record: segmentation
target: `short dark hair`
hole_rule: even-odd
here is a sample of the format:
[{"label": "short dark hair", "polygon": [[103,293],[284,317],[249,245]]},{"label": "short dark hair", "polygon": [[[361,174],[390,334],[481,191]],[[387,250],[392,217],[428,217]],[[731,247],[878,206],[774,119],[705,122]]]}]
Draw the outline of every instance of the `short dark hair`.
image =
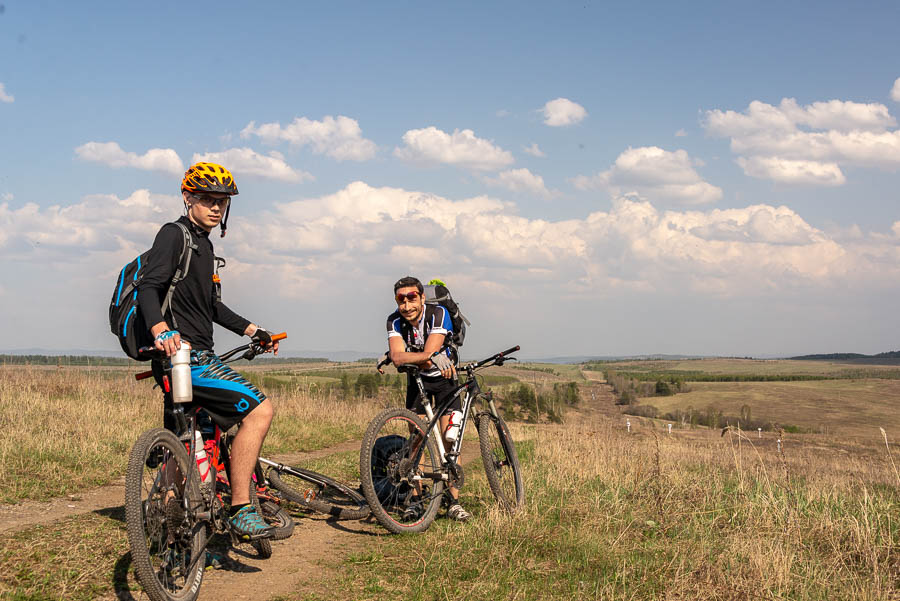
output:
[{"label": "short dark hair", "polygon": [[420,294],[424,292],[424,287],[420,280],[414,277],[410,276],[406,276],[397,281],[394,285],[394,291],[395,295],[400,288],[415,286]]}]

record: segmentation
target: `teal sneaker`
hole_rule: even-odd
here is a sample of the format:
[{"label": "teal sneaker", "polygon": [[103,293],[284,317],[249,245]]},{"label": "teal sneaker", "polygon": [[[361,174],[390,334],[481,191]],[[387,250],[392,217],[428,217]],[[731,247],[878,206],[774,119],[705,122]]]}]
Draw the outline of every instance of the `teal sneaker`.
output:
[{"label": "teal sneaker", "polygon": [[233,533],[239,538],[246,541],[256,540],[269,537],[273,534],[274,527],[266,523],[258,513],[253,505],[247,505],[241,509],[229,519],[229,525]]}]

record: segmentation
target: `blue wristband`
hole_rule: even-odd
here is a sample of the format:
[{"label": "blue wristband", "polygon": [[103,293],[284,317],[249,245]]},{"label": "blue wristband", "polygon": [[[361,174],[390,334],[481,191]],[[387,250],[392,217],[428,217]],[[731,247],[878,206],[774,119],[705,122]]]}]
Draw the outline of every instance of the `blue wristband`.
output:
[{"label": "blue wristband", "polygon": [[179,335],[179,332],[176,330],[167,330],[160,333],[156,336],[155,340],[162,342],[168,340],[176,335]]}]

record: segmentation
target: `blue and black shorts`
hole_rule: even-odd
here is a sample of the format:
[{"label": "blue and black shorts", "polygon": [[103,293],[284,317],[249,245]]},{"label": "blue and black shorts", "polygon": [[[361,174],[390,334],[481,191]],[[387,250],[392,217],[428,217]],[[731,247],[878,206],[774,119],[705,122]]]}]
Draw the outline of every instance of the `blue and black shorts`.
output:
[{"label": "blue and black shorts", "polygon": [[[192,406],[201,406],[222,430],[226,430],[239,423],[267,398],[262,392],[242,376],[220,360],[213,352],[191,350],[191,371],[193,394]],[[165,393],[164,425],[167,429],[174,430],[173,403],[171,393]],[[153,369],[157,381],[161,382],[163,372],[161,364],[154,362]]]}]

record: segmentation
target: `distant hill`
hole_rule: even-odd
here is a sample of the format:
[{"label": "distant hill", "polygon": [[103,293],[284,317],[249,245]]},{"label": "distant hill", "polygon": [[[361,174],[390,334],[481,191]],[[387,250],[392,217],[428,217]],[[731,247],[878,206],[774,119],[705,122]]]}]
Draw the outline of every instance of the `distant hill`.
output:
[{"label": "distant hill", "polygon": [[814,354],[791,357],[788,359],[797,360],[822,361],[838,361],[850,363],[869,364],[883,364],[892,365],[900,363],[900,351],[889,351],[871,355],[855,353],[842,353]]}]

